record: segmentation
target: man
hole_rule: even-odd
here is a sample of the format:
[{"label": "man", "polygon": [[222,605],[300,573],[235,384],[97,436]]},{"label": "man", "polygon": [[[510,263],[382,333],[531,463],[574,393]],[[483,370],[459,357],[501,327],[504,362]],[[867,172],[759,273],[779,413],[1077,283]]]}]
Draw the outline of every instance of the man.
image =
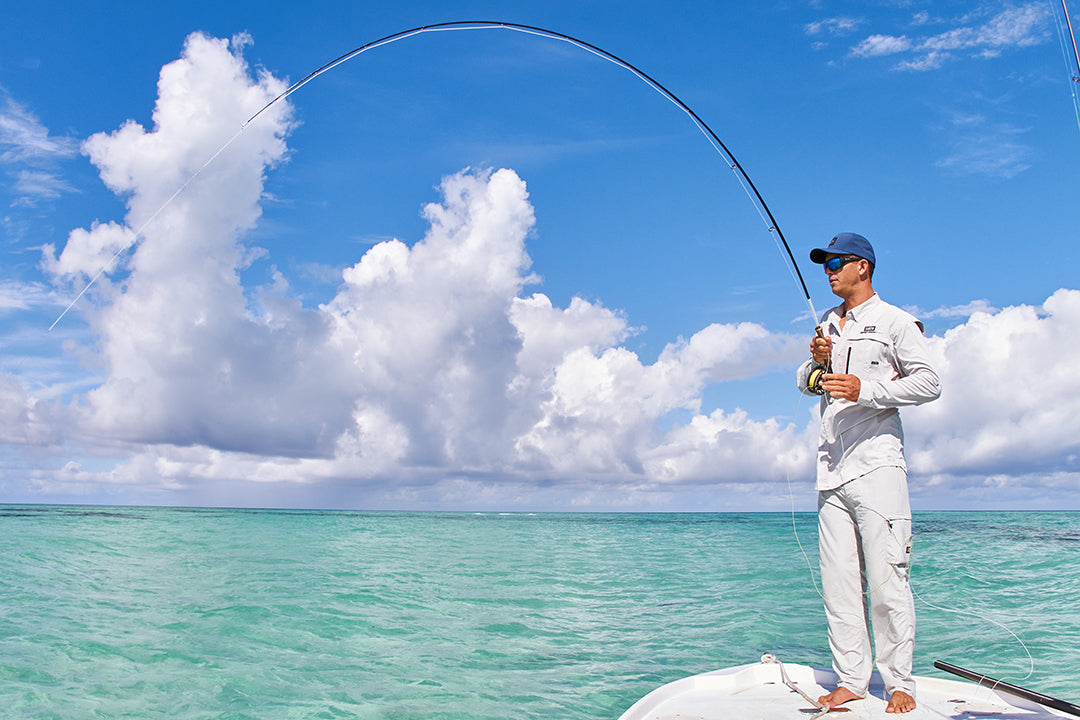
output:
[{"label": "man", "polygon": [[[838,688],[818,700],[831,708],[866,696],[875,659],[889,697],[887,713],[903,713],[915,709],[915,690],[912,672],[915,626],[914,604],[908,576],[911,547],[911,520],[899,407],[932,401],[940,395],[940,383],[930,359],[921,324],[909,314],[881,300],[872,288],[875,254],[865,236],[841,232],[825,247],[811,250],[810,260],[823,265],[832,292],[844,301],[824,314],[810,348],[812,357],[798,369],[797,382],[803,393],[821,395],[821,424],[817,475],[820,567],[833,666],[839,677]],[[871,657],[871,628],[877,658]]]}]

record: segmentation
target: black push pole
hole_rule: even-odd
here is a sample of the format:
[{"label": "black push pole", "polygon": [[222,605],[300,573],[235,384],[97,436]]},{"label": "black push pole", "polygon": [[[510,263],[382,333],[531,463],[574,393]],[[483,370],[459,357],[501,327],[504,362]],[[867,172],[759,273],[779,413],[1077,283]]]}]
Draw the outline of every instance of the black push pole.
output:
[{"label": "black push pole", "polygon": [[933,667],[954,674],[983,686],[1028,700],[1052,709],[1058,710],[1080,718],[1080,706],[1033,691],[985,676],[942,661],[935,661]]}]

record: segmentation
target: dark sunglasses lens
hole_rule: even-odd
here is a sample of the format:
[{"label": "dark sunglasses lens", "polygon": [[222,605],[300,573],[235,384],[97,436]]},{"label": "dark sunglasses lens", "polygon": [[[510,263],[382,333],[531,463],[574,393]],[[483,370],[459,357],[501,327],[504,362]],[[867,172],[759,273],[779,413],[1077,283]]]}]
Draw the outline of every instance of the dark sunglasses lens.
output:
[{"label": "dark sunglasses lens", "polygon": [[854,257],[834,257],[826,261],[825,266],[830,272],[835,272],[839,270],[848,263],[857,261],[860,258]]}]

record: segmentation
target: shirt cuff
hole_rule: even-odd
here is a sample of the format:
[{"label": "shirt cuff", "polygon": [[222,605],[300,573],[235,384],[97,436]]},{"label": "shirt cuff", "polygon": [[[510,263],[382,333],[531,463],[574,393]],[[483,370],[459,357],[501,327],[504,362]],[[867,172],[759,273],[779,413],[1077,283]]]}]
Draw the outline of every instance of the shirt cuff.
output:
[{"label": "shirt cuff", "polygon": [[876,408],[877,406],[873,398],[872,385],[872,381],[860,378],[860,385],[859,396],[856,402],[857,405],[865,407]]}]

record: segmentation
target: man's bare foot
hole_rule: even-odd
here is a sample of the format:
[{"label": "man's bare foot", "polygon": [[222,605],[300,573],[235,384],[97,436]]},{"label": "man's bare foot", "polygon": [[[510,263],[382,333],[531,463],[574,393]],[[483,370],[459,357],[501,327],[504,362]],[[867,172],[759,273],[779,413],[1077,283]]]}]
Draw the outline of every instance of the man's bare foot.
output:
[{"label": "man's bare foot", "polygon": [[862,698],[851,691],[844,687],[839,687],[832,692],[818,698],[818,702],[825,708],[836,708],[848,702],[855,700],[861,700]]},{"label": "man's bare foot", "polygon": [[892,694],[886,708],[886,713],[905,713],[914,710],[916,706],[916,702],[912,696],[902,691],[897,690]]}]

